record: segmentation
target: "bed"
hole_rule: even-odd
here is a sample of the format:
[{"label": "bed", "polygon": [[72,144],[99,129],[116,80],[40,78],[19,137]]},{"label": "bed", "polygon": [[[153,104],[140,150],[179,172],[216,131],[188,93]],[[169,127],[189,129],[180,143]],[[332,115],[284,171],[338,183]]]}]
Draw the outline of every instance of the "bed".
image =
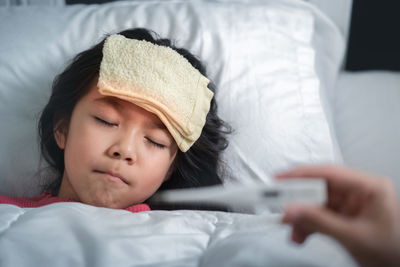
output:
[{"label": "bed", "polygon": [[[136,0],[102,4],[64,6],[59,0],[56,5],[0,7],[0,123],[0,195],[33,196],[41,192],[43,162],[39,158],[36,125],[41,110],[50,94],[52,80],[75,54],[97,42],[106,34],[133,27],[146,27],[186,47],[205,62],[209,75],[216,85],[220,116],[236,130],[230,137],[230,145],[223,155],[224,165],[219,168],[225,185],[238,184],[271,183],[274,172],[305,164],[328,163],[343,164],[392,177],[400,193],[400,184],[395,178],[400,176],[400,167],[396,155],[400,148],[400,123],[396,115],[400,110],[400,76],[397,72],[379,71],[351,73],[343,70],[349,24],[342,24],[341,10],[350,13],[349,1],[338,1],[340,9],[334,12],[328,1],[272,0],[199,0],[195,1],[173,0]],[[323,235],[314,235],[301,247],[289,241],[290,228],[279,224],[280,214],[261,207],[233,212],[186,210],[163,211],[159,210],[137,213],[96,207],[78,203],[57,203],[39,208],[25,209],[10,205],[0,205],[0,266],[296,266],[356,266],[355,262],[337,242]]]}]

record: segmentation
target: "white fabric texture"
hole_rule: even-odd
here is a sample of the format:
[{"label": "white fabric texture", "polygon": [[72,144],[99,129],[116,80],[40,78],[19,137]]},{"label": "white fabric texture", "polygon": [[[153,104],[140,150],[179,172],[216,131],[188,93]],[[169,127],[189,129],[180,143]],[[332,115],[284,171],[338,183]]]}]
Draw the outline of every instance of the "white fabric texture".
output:
[{"label": "white fabric texture", "polygon": [[[0,47],[0,119],[5,126],[0,133],[0,194],[20,196],[29,196],[41,193],[37,176],[39,158],[37,130],[37,123],[40,113],[50,94],[51,83],[55,75],[60,73],[73,56],[103,39],[105,33],[114,33],[131,27],[144,27],[154,30],[162,36],[174,39],[178,45],[186,47],[205,62],[210,77],[216,84],[220,115],[232,125],[235,131],[230,138],[230,145],[223,158],[232,169],[225,182],[239,181],[243,183],[270,182],[270,175],[277,170],[304,163],[331,162],[340,158],[340,154],[335,147],[335,137],[329,117],[329,105],[325,99],[326,91],[338,69],[343,52],[343,44],[338,30],[322,15],[308,5],[299,1],[244,1],[148,1],[118,2],[102,5],[77,5],[65,7],[0,8],[0,30],[3,40]],[[320,81],[314,70],[314,60],[322,73]]]},{"label": "white fabric texture", "polygon": [[58,203],[38,208],[25,210],[12,205],[0,205],[0,258],[2,266],[52,266],[56,267],[69,266],[186,266],[279,266],[294,267],[305,266],[344,267],[356,265],[342,247],[325,236],[315,235],[303,246],[297,246],[289,242],[288,227],[276,224],[277,216],[271,215],[253,215],[203,211],[156,211],[136,213],[95,207],[78,203]]}]

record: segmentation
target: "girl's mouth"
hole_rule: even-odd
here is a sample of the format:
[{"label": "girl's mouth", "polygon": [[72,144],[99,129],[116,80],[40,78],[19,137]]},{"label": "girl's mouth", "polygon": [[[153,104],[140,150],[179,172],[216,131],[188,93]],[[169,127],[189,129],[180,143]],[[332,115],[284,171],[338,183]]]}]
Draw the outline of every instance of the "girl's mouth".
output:
[{"label": "girl's mouth", "polygon": [[93,172],[98,173],[99,173],[105,176],[106,176],[107,179],[113,182],[118,183],[124,184],[128,184],[124,178],[119,174],[114,172],[108,171],[102,171],[96,170]]}]

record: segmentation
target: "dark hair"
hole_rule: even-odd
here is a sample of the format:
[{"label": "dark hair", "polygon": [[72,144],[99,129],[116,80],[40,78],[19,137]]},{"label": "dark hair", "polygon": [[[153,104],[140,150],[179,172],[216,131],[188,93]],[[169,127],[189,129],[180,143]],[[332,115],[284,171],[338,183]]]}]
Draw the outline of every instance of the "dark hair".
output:
[{"label": "dark hair", "polygon": [[[39,128],[40,146],[42,156],[56,175],[55,179],[45,186],[47,190],[52,190],[55,194],[59,191],[64,170],[64,152],[57,145],[54,135],[55,126],[61,131],[67,131],[72,112],[77,103],[89,90],[91,84],[98,75],[102,58],[102,50],[106,37],[100,42],[89,49],[78,54],[61,74],[55,77],[52,86],[52,94],[40,117],[38,128]],[[221,184],[221,180],[217,173],[217,169],[221,163],[220,154],[227,146],[228,142],[225,136],[231,132],[230,127],[218,117],[215,97],[211,102],[210,110],[207,116],[205,125],[199,138],[185,154],[179,150],[173,164],[173,171],[170,179],[163,183],[159,190],[205,186]],[[206,70],[199,60],[186,49],[175,47],[169,39],[162,39],[155,33],[143,28],[136,28],[123,31],[119,33],[127,38],[145,40],[151,43],[172,48],[188,60],[201,73],[206,77]],[[215,93],[215,85],[210,81],[208,88]],[[177,205],[171,208],[179,208]]]}]

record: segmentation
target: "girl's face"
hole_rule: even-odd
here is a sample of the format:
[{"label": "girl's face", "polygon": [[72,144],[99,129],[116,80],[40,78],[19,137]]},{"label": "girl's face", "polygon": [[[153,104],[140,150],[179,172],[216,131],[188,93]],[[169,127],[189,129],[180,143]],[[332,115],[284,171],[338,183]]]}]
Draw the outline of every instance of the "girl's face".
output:
[{"label": "girl's face", "polygon": [[73,111],[69,125],[65,135],[60,131],[55,131],[56,140],[59,147],[64,150],[65,168],[59,193],[59,197],[71,198],[92,205],[113,208],[126,208],[134,204],[141,203],[151,196],[170,175],[170,167],[177,153],[177,145],[173,138],[157,116],[129,102],[113,97],[102,96],[98,91],[97,83],[93,83],[88,94],[79,100]]}]

